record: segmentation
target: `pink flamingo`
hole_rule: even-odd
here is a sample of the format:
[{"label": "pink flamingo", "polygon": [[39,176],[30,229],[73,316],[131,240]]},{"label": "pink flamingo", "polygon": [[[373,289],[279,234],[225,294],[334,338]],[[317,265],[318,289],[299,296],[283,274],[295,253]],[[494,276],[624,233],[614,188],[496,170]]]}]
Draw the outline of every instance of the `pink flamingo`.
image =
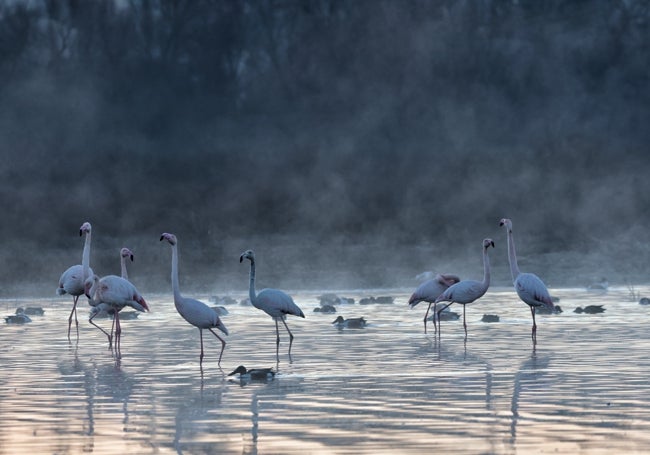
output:
[{"label": "pink flamingo", "polygon": [[536,334],[535,307],[543,307],[552,311],[553,305],[551,297],[543,281],[536,275],[532,273],[521,273],[518,267],[513,236],[512,229],[512,220],[504,218],[500,222],[500,226],[505,226],[507,234],[509,262],[514,287],[520,299],[530,307],[533,321],[532,332],[532,338],[535,343],[536,339]]},{"label": "pink flamingo", "polygon": [[432,303],[434,306],[434,315],[433,319],[434,327],[437,332],[436,319],[436,306],[435,301],[444,291],[452,285],[459,282],[460,278],[456,275],[444,274],[437,274],[434,278],[426,281],[419,285],[409,299],[408,303],[411,308],[415,307],[419,303],[423,301],[429,303],[427,310],[424,317],[424,333],[427,333],[427,319]]},{"label": "pink flamingo", "polygon": [[276,359],[279,359],[279,345],[280,341],[278,321],[282,321],[289,335],[290,339],[288,354],[291,358],[291,348],[294,337],[287,325],[286,318],[287,314],[298,316],[304,318],[304,314],[289,295],[280,290],[274,289],[263,289],[258,295],[255,290],[255,255],[252,250],[248,250],[240,255],[240,264],[245,259],[250,260],[250,273],[249,294],[250,300],[253,306],[265,312],[275,320],[276,332]]},{"label": "pink flamingo", "polygon": [[[125,306],[129,306],[139,311],[149,311],[149,308],[145,300],[134,285],[129,281],[121,277],[114,275],[110,275],[100,278],[96,275],[92,275],[85,283],[85,292],[92,306],[96,307],[102,305],[107,306],[113,310],[114,314],[115,336],[115,347],[119,354],[121,335],[121,327],[119,319],[119,313]],[[110,347],[111,343],[112,328],[111,335],[107,334]],[[93,324],[106,334],[106,332],[94,323]]]},{"label": "pink flamingo", "polygon": [[208,329],[215,337],[221,341],[222,345],[218,363],[219,367],[226,344],[226,342],[216,333],[211,329],[216,328],[228,335],[228,331],[216,312],[206,304],[198,300],[184,297],[180,294],[178,271],[178,260],[177,239],[174,234],[166,233],[162,233],[160,240],[167,240],[172,248],[172,264],[171,279],[175,306],[179,314],[189,323],[199,329],[201,349],[200,356],[200,366],[202,369],[202,362],[204,355],[203,340],[202,333],[203,329]]},{"label": "pink flamingo", "polygon": [[474,280],[463,280],[451,286],[447,289],[436,299],[436,303],[445,301],[449,303],[438,312],[440,312],[455,302],[463,305],[463,326],[467,337],[467,330],[465,314],[465,309],[466,305],[475,301],[482,297],[486,292],[489,287],[490,281],[490,265],[488,253],[488,247],[495,247],[492,239],[487,238],[482,241],[484,270],[484,276],[481,282]]},{"label": "pink flamingo", "polygon": [[[125,305],[117,306],[102,302],[90,301],[91,307],[91,315],[89,322],[107,335],[109,342],[109,347],[111,347],[113,334],[116,324],[116,320],[119,324],[119,312],[123,309]],[[106,333],[106,331],[96,324],[93,321],[96,316],[103,312],[113,314],[113,320],[110,334]],[[120,249],[121,274],[121,278],[128,280],[128,273],[126,261],[128,257],[132,262],[134,257],[134,256],[131,250],[125,247]],[[145,309],[142,305],[138,306],[129,305],[140,311],[144,311]]]},{"label": "pink flamingo", "polygon": [[78,322],[76,310],[79,296],[83,295],[85,291],[84,286],[86,279],[94,273],[89,265],[90,261],[91,233],[92,228],[90,222],[84,222],[80,228],[80,236],[85,234],[85,239],[82,256],[82,264],[69,267],[60,277],[57,292],[58,295],[68,294],[73,296],[73,306],[68,321],[68,339],[70,339],[70,333],[73,314],[76,325],[77,338],[79,334],[78,327]]}]

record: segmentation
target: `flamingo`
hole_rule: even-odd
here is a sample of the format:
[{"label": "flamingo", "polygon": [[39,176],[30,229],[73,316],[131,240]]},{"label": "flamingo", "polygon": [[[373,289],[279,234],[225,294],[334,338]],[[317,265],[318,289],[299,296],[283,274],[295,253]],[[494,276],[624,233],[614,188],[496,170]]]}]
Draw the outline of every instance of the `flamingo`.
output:
[{"label": "flamingo", "polygon": [[434,327],[437,331],[436,320],[436,309],[435,300],[450,286],[460,281],[459,277],[455,275],[445,274],[437,274],[434,278],[426,281],[418,286],[408,301],[410,307],[412,308],[422,301],[428,302],[429,304],[424,317],[424,332],[427,333],[427,318],[432,304],[434,304],[434,317],[433,319]]},{"label": "flamingo", "polygon": [[77,338],[79,333],[76,309],[79,297],[84,294],[85,290],[84,288],[86,279],[93,274],[90,264],[91,230],[92,230],[90,222],[84,222],[80,228],[79,232],[81,236],[85,234],[85,239],[82,256],[82,264],[74,265],[64,271],[59,280],[59,284],[57,290],[58,295],[68,294],[73,296],[73,306],[68,321],[68,341],[70,338],[70,333],[73,314],[74,316],[77,333]]},{"label": "flamingo", "polygon": [[[109,342],[109,347],[111,346],[112,338],[116,322],[119,326],[119,312],[123,309],[125,305],[115,306],[105,302],[97,302],[93,300],[91,303],[92,308],[91,311],[91,317],[89,318],[89,322],[107,335]],[[113,320],[110,334],[106,333],[106,331],[93,322],[93,319],[103,312],[113,314]],[[121,278],[128,280],[128,273],[126,263],[126,259],[129,258],[133,261],[134,256],[131,250],[125,247],[120,250],[121,266]],[[139,306],[135,306],[131,304],[132,307],[139,311],[144,311],[145,307],[141,305]]]},{"label": "flamingo", "polygon": [[253,306],[265,312],[275,320],[276,332],[276,357],[279,361],[279,345],[280,341],[278,321],[282,321],[290,337],[290,341],[288,353],[290,358],[292,344],[294,337],[287,325],[286,320],[286,315],[289,314],[305,318],[303,311],[296,305],[291,297],[282,291],[275,289],[264,289],[257,295],[255,289],[255,255],[252,250],[248,250],[240,255],[240,264],[245,259],[250,260],[250,277],[249,294],[250,300]]},{"label": "flamingo", "polygon": [[[134,285],[129,281],[121,277],[114,275],[110,275],[100,278],[96,275],[93,275],[86,280],[85,287],[85,293],[89,300],[91,305],[95,307],[102,305],[113,310],[114,314],[115,336],[115,346],[119,353],[121,334],[121,328],[119,318],[119,312],[126,306],[130,306],[139,311],[149,311],[149,308],[145,300]],[[91,321],[97,313],[91,317],[90,322],[105,333],[108,338],[110,347],[112,340],[112,329],[110,335]]]},{"label": "flamingo", "polygon": [[206,304],[198,300],[184,297],[180,294],[178,272],[178,261],[177,238],[174,234],[164,233],[160,236],[160,240],[167,240],[172,248],[171,279],[175,306],[179,314],[189,323],[199,329],[201,349],[200,356],[200,366],[202,369],[202,361],[204,356],[203,339],[202,333],[203,329],[207,329],[221,342],[222,346],[218,363],[219,367],[226,344],[226,342],[216,333],[211,329],[216,328],[228,335],[228,331],[216,312]]},{"label": "flamingo", "polygon": [[537,328],[535,318],[535,309],[538,307],[544,307],[548,310],[553,310],[553,302],[544,282],[536,275],[532,273],[521,273],[518,267],[512,230],[512,220],[504,218],[500,220],[500,226],[505,226],[507,234],[509,262],[514,287],[520,299],[530,307],[533,323],[531,335],[534,343],[536,340],[536,332]]},{"label": "flamingo", "polygon": [[467,336],[467,330],[465,314],[465,309],[466,305],[475,301],[482,297],[486,292],[490,283],[490,265],[488,253],[488,249],[490,246],[494,248],[494,243],[492,239],[487,238],[482,241],[484,270],[484,276],[481,282],[474,280],[463,280],[449,287],[436,299],[435,303],[439,303],[445,301],[450,302],[437,313],[439,313],[454,303],[458,303],[463,305],[463,324],[465,332],[465,336]]}]

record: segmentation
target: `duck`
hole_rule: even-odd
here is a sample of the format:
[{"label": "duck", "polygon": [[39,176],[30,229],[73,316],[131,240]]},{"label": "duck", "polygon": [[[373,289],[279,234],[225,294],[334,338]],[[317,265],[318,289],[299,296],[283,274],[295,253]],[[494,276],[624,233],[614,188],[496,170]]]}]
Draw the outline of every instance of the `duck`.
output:
[{"label": "duck", "polygon": [[499,316],[494,314],[484,314],[482,317],[481,321],[484,322],[488,323],[499,322],[500,320]]},{"label": "duck", "polygon": [[427,321],[433,321],[434,317],[438,317],[439,315],[439,321],[454,321],[459,319],[460,318],[460,314],[456,312],[452,311],[451,311],[447,308],[442,311],[438,316],[436,312],[427,318]]},{"label": "duck", "polygon": [[244,366],[240,364],[235,370],[228,374],[228,377],[239,373],[240,380],[260,380],[264,381],[269,380],[274,378],[276,373],[272,368],[258,368],[248,369]]},{"label": "duck", "polygon": [[581,307],[577,307],[574,311],[574,313],[579,313],[579,314],[583,313],[590,314],[603,313],[605,310],[602,305],[589,305],[584,308],[584,309]]},{"label": "duck", "polygon": [[563,312],[562,308],[558,305],[553,305],[553,308],[547,307],[540,307],[536,309],[537,314],[558,314]]},{"label": "duck", "polygon": [[315,307],[313,311],[315,312],[328,313],[336,313],[336,307],[332,305],[326,304],[323,305],[319,307]]},{"label": "duck", "polygon": [[16,314],[23,313],[26,315],[36,316],[40,316],[44,315],[44,311],[42,307],[28,307],[24,308],[20,307],[16,309]]},{"label": "duck", "polygon": [[16,314],[7,316],[5,318],[6,323],[15,324],[22,324],[32,322],[31,318],[21,310],[24,310],[20,307],[16,312]]},{"label": "duck", "polygon": [[331,324],[336,324],[337,328],[341,329],[346,328],[363,328],[367,326],[367,321],[363,317],[357,318],[353,318],[345,319],[341,316],[338,316]]}]

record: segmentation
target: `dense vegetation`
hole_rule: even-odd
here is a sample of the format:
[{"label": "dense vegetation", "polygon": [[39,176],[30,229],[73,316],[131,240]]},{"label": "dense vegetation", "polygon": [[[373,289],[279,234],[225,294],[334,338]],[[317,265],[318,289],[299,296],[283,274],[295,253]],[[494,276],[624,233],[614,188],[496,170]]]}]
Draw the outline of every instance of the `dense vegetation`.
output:
[{"label": "dense vegetation", "polygon": [[[468,261],[471,274],[483,236],[506,237],[498,229],[498,218],[510,216],[527,243],[526,252],[613,250],[608,241],[625,242],[629,251],[645,260],[650,201],[648,146],[650,140],[650,3],[642,0],[464,0],[47,0],[2,2],[0,8],[0,188],[5,263],[17,261],[55,280],[61,267],[78,258],[73,232],[88,218],[105,239],[151,238],[171,230],[203,247],[191,256],[207,267],[218,255],[247,244],[250,237],[309,246],[317,256],[322,246],[390,245],[429,248],[412,265],[431,268],[431,249]],[[31,246],[53,253],[40,268],[19,252]],[[105,242],[115,258],[97,260],[113,264],[121,245]],[[21,280],[15,267],[4,275],[8,281]]]}]

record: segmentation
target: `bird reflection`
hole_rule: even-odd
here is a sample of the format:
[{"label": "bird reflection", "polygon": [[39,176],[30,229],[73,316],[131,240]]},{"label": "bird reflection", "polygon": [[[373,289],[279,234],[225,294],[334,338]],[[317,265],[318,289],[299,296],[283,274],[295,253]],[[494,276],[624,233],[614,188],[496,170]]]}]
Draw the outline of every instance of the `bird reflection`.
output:
[{"label": "bird reflection", "polygon": [[517,427],[519,419],[520,399],[522,392],[533,392],[543,387],[540,383],[545,371],[548,367],[550,361],[548,356],[539,357],[534,348],[531,353],[530,358],[522,363],[515,376],[511,406],[512,419],[511,422],[511,443],[515,444],[517,436]]},{"label": "bird reflection", "polygon": [[[208,389],[204,390],[203,377],[201,378],[197,394],[197,388],[189,386],[189,394],[187,383],[179,387],[177,393],[172,392],[172,396],[176,396],[179,401],[175,414],[175,430],[173,442],[173,446],[177,454],[182,454],[186,451],[193,453],[221,453],[219,449],[214,447],[214,442],[197,442],[196,434],[206,432],[216,433],[217,429],[212,427],[218,423],[209,417],[211,412],[222,404],[223,381],[215,390]],[[207,424],[210,428],[204,428]],[[191,451],[189,446],[191,442]]]}]

